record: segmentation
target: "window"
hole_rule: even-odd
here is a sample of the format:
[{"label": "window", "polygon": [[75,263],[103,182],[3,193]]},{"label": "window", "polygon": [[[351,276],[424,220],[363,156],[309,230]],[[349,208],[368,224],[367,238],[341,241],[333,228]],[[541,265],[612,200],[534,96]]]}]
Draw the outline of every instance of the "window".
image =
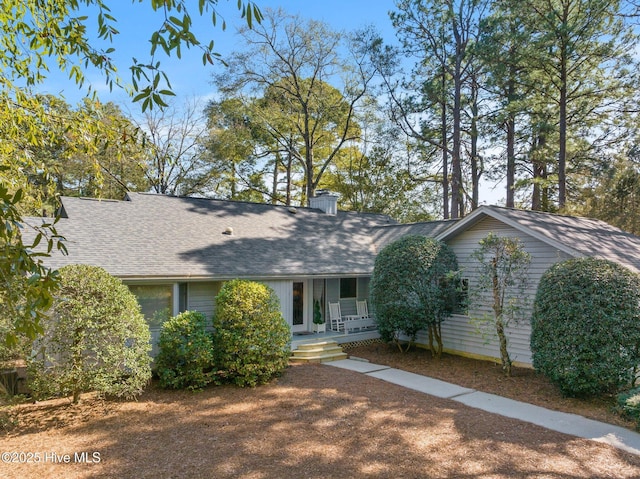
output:
[{"label": "window", "polygon": [[357,278],[340,278],[340,299],[349,298],[357,298]]},{"label": "window", "polygon": [[[444,299],[447,311],[451,314],[466,315],[468,314],[468,293],[469,281],[467,278],[452,277],[448,278],[443,278],[440,283],[440,285],[443,289],[446,296]],[[450,287],[455,284],[455,289]]]},{"label": "window", "polygon": [[179,312],[184,312],[187,310],[188,290],[188,283],[179,283],[178,288],[179,308]]},{"label": "window", "polygon": [[293,325],[304,325],[304,282],[293,282]]},{"label": "window", "polygon": [[456,290],[456,294],[455,299],[452,310],[453,314],[468,315],[468,306],[469,280],[466,278],[461,278],[459,282]]},{"label": "window", "polygon": [[128,285],[130,291],[136,296],[141,307],[142,312],[147,322],[151,328],[157,328],[161,327],[162,323],[172,316],[173,304],[173,284],[164,284],[162,285]]}]

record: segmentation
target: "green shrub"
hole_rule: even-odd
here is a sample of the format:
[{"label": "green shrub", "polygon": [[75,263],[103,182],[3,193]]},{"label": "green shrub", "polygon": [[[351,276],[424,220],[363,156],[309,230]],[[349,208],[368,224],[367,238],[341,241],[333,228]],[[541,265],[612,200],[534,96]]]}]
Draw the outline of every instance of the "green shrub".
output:
[{"label": "green shrub", "polygon": [[636,422],[636,429],[640,428],[640,387],[637,387],[623,392],[617,395],[617,410],[623,416]]},{"label": "green shrub", "polygon": [[177,389],[185,388],[190,389],[201,389],[211,381],[211,372],[213,358],[212,339],[205,329],[206,325],[206,317],[201,313],[193,311],[188,311],[175,316],[164,323],[161,330],[158,344],[159,352],[155,361],[161,387]]},{"label": "green shrub", "polygon": [[594,258],[583,258],[566,261],[553,266],[542,276],[536,295],[532,320],[531,348],[533,355],[533,366],[559,387],[563,394],[570,396],[593,396],[617,391],[633,382],[636,368],[640,361],[638,349],[640,342],[640,284],[637,275],[616,263]]},{"label": "green shrub", "polygon": [[42,324],[45,333],[35,343],[35,353],[29,360],[30,387],[36,396],[63,395],[73,395],[74,402],[78,401],[82,392],[94,390],[107,395],[130,397],[140,394],[151,377],[150,333],[135,297],[124,284],[101,268],[83,265],[69,265],[61,269],[59,287],[52,308]]},{"label": "green shrub", "polygon": [[[32,341],[23,333],[17,331],[9,316],[4,316],[0,314],[0,367],[2,367],[4,363],[17,359],[24,359],[30,350]],[[11,338],[12,342],[10,343],[3,342],[3,338]]]},{"label": "green shrub", "polygon": [[281,313],[279,300],[274,291],[264,284],[241,280],[233,280],[224,284],[216,299],[216,313],[214,317],[214,350],[215,364],[219,371],[219,377],[229,380],[240,386],[253,386],[264,383],[280,373],[287,367],[290,354],[290,330]]},{"label": "green shrub", "polygon": [[456,282],[451,280],[457,269],[457,261],[454,253],[447,245],[434,239],[416,235],[405,237],[383,248],[376,259],[370,285],[370,294],[378,329],[383,340],[396,343],[400,347],[401,334],[407,335],[413,343],[420,330],[428,330],[431,350],[434,354],[439,355],[442,349],[440,324],[451,312],[454,305],[452,299],[456,297]]}]

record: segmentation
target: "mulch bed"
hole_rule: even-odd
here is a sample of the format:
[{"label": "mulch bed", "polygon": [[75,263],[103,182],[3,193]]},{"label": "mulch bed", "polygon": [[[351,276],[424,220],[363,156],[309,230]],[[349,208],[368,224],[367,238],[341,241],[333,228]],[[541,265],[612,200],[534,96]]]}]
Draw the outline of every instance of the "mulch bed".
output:
[{"label": "mulch bed", "polygon": [[[88,394],[79,405],[71,405],[66,398],[12,407],[11,422],[1,439],[3,452],[41,453],[39,463],[0,462],[0,476],[8,478],[205,478],[418,478],[640,478],[640,457],[599,443],[554,432],[524,422],[497,416],[380,381],[365,375],[323,365],[292,365],[283,376],[259,388],[211,387],[201,392],[167,391],[152,386],[136,401],[105,401]],[[51,462],[68,453],[70,463]],[[92,461],[74,461],[87,457]]]}]

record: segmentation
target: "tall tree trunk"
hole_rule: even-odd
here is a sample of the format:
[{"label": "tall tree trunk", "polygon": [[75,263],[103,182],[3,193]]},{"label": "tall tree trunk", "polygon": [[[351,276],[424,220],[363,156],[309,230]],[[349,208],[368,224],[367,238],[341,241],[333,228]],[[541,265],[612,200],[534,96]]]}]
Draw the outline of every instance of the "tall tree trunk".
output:
[{"label": "tall tree trunk", "polygon": [[278,198],[278,178],[279,166],[282,162],[280,153],[276,153],[275,156],[273,170],[272,174],[273,176],[272,182],[271,201],[273,205],[277,204]]},{"label": "tall tree trunk", "polygon": [[441,126],[442,148],[442,167],[443,177],[442,181],[443,205],[443,218],[448,220],[450,216],[449,201],[449,176],[448,153],[448,146],[447,142],[448,138],[447,113],[447,106],[445,97],[446,85],[446,67],[442,66],[442,78],[441,78],[442,94],[443,98],[441,104]]},{"label": "tall tree trunk", "polygon": [[[513,110],[513,103],[515,102],[516,90],[517,67],[516,62],[516,52],[519,47],[512,41],[509,50],[509,69],[507,87],[507,99],[508,109],[506,125],[507,159],[506,184],[506,207],[515,207],[515,187],[516,165],[515,151],[516,135],[516,125],[515,114]],[[511,20],[510,29],[512,38],[516,37],[516,28],[515,23]]]},{"label": "tall tree trunk", "polygon": [[567,155],[566,151],[567,141],[567,104],[566,65],[562,69],[561,81],[562,85],[560,90],[559,119],[559,143],[558,166],[558,207],[562,210],[566,203],[566,161]]},{"label": "tall tree trunk", "polygon": [[454,92],[453,117],[452,154],[451,162],[452,168],[451,193],[451,217],[454,219],[464,216],[462,196],[462,179],[461,156],[461,92],[462,88],[461,69],[462,53],[458,51],[456,57],[456,62],[454,78]]},{"label": "tall tree trunk", "polygon": [[547,163],[542,153],[546,145],[546,136],[542,131],[538,131],[537,136],[534,140],[531,153],[533,173],[533,188],[531,206],[532,210],[537,211],[548,211],[548,187],[546,181],[548,176],[547,171]]},{"label": "tall tree trunk", "polygon": [[462,103],[463,73],[463,61],[466,54],[466,40],[464,36],[466,32],[463,25],[459,21],[457,16],[459,12],[454,11],[454,7],[453,2],[447,2],[449,11],[452,21],[452,30],[455,40],[455,48],[453,77],[454,89],[453,114],[452,159],[451,163],[452,167],[452,181],[451,187],[452,199],[451,204],[452,218],[459,218],[464,216],[463,186],[461,150],[461,117]]},{"label": "tall tree trunk", "polygon": [[291,155],[292,154],[288,154],[286,166],[286,194],[285,203],[287,206],[291,206],[292,196],[292,173],[293,159]]},{"label": "tall tree trunk", "polygon": [[507,136],[507,160],[506,183],[506,207],[515,207],[515,177],[516,173],[515,162],[515,134],[516,136],[515,114],[513,111],[512,104],[515,99],[515,90],[516,66],[512,63],[509,70],[509,78],[507,90],[508,103],[509,107],[508,115],[506,124]]},{"label": "tall tree trunk", "polygon": [[506,207],[515,207],[515,120],[512,113],[510,113],[506,123],[507,137],[507,160],[506,183]]},{"label": "tall tree trunk", "polygon": [[479,110],[478,105],[478,93],[479,87],[477,82],[474,77],[471,88],[471,110],[472,114],[471,119],[471,131],[470,135],[471,145],[471,164],[472,186],[472,194],[471,209],[474,210],[478,208],[479,202],[479,190],[480,178],[482,174],[482,170],[478,153],[478,114]]}]

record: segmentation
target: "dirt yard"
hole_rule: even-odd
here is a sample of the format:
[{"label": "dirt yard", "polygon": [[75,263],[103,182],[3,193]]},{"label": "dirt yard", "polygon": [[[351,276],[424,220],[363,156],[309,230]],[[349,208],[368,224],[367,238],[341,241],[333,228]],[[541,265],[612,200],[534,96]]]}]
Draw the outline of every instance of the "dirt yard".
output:
[{"label": "dirt yard", "polygon": [[[640,478],[640,457],[591,441],[579,439],[514,420],[471,409],[454,402],[418,393],[356,373],[323,365],[295,365],[269,385],[253,389],[214,386],[198,393],[163,391],[152,386],[137,402],[104,401],[87,395],[77,407],[62,399],[14,407],[0,439],[2,457],[0,478],[42,478],[306,478]],[[499,367],[447,358],[436,364],[423,351],[410,356],[400,355],[382,344],[348,350],[353,355],[413,370],[463,384],[472,380],[490,392],[521,394],[552,407],[570,409],[572,405],[541,391],[534,373],[518,371],[514,378],[505,380],[492,372]],[[585,408],[597,411],[596,404]]]}]

